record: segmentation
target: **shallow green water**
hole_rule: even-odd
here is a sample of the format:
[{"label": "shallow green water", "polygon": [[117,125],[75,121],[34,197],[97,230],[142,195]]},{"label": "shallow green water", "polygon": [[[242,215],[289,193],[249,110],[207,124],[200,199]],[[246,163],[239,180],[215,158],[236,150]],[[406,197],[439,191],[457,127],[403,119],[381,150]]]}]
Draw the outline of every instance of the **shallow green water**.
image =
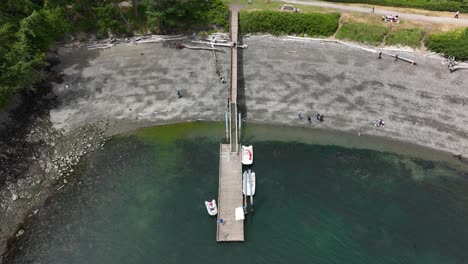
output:
[{"label": "shallow green water", "polygon": [[[245,225],[246,243],[219,244],[215,242],[216,222],[206,212],[204,200],[217,196],[219,145],[224,130],[219,124],[188,124],[148,129],[132,134],[116,137],[106,145],[105,149],[89,157],[76,177],[63,193],[49,200],[46,206],[27,226],[27,232],[17,244],[15,254],[7,258],[7,263],[248,263],[384,263],[468,263],[468,174],[443,162],[426,161],[388,153],[324,145],[307,144],[282,141],[260,141],[263,127],[254,127],[245,135],[255,147],[254,170],[257,174],[256,209],[255,215],[248,215]],[[301,137],[288,132],[290,140]]]}]

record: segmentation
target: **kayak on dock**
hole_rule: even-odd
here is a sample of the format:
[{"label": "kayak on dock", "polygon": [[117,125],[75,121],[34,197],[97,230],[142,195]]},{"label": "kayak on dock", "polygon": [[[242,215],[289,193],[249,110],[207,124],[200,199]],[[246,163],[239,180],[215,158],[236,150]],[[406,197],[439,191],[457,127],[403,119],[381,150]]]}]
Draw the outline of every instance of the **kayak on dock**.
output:
[{"label": "kayak on dock", "polygon": [[215,199],[211,200],[213,201],[205,201],[205,203],[208,213],[212,216],[216,215],[218,212],[218,211]]},{"label": "kayak on dock", "polygon": [[253,162],[253,146],[251,145],[243,145],[242,148],[242,164],[247,165],[251,165]]}]

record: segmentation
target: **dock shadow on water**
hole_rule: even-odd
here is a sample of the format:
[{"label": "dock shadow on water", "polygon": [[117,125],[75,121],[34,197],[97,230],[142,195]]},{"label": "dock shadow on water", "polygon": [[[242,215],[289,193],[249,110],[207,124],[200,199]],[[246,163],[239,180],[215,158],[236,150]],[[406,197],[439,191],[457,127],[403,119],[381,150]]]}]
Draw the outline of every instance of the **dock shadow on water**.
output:
[{"label": "dock shadow on water", "polygon": [[[237,90],[238,96],[237,100],[238,104],[238,109],[240,113],[241,113],[243,118],[247,118],[248,116],[246,101],[246,91],[244,73],[244,50],[243,48],[239,48],[237,49],[238,55],[238,67],[237,72],[238,88]],[[243,42],[243,38],[242,34],[239,34],[238,43],[239,46],[244,44]]]},{"label": "dock shadow on water", "polygon": [[255,151],[254,169],[257,176],[256,207],[254,219],[245,220],[245,243],[216,243],[216,220],[207,214],[204,201],[217,196],[219,156],[219,143],[223,134],[222,124],[216,126],[201,124],[188,128],[184,125],[151,128],[116,137],[109,142],[102,151],[93,154],[82,164],[74,180],[58,194],[49,200],[45,206],[26,223],[24,235],[11,245],[10,252],[5,258],[5,263],[226,263],[425,263],[466,263],[468,259],[468,196],[468,174],[443,162],[425,161],[390,153],[333,146],[312,145],[295,142],[293,134],[290,141],[254,141]]}]

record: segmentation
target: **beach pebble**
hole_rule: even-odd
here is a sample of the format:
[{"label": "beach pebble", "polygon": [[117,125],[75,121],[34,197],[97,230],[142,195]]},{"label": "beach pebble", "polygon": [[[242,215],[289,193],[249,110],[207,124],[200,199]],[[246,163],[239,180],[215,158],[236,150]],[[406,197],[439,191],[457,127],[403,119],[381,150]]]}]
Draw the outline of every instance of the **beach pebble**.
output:
[{"label": "beach pebble", "polygon": [[12,194],[12,198],[10,198],[14,201],[18,200],[19,198],[20,197],[16,194]]},{"label": "beach pebble", "polygon": [[25,232],[23,229],[20,229],[16,235],[16,237],[18,237],[22,236]]}]

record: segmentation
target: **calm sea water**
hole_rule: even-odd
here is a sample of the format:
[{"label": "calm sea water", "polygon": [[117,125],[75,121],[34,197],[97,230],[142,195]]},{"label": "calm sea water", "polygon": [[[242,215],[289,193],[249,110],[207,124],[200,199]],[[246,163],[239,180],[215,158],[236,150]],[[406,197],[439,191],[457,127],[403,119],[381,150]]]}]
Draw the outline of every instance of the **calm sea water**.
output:
[{"label": "calm sea water", "polygon": [[335,263],[339,264],[434,263],[468,263],[468,174],[444,162],[431,161],[377,151],[334,146],[298,143],[293,133],[288,140],[255,141],[262,129],[251,128],[249,138],[255,149],[254,170],[257,174],[256,211],[254,215],[248,215],[245,224],[245,243],[219,244],[215,242],[216,221],[207,214],[204,201],[217,196],[219,147],[223,130],[220,124],[188,124],[148,129],[114,138],[99,152],[93,154],[88,158],[63,192],[49,199],[45,207],[25,225],[26,232],[16,244],[6,263],[226,263]]}]

